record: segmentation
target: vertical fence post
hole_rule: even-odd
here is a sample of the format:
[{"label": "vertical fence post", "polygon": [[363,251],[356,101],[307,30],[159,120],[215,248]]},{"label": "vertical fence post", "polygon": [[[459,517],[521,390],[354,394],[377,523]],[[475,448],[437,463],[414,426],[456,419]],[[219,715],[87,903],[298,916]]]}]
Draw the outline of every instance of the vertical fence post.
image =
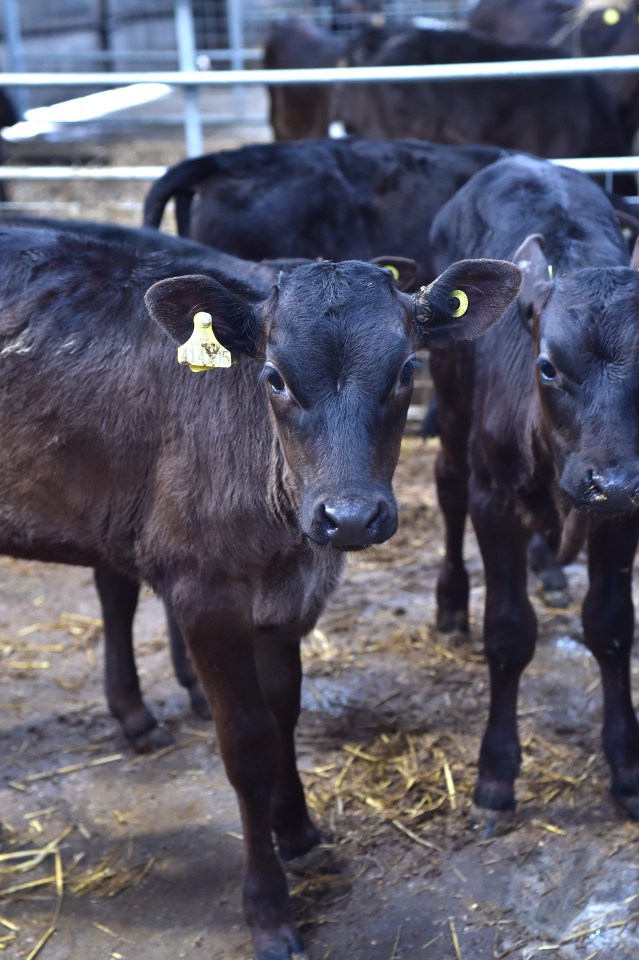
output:
[{"label": "vertical fence post", "polygon": [[[237,71],[245,68],[243,52],[244,46],[242,0],[227,0],[227,17],[229,28],[230,54],[230,67]],[[235,85],[233,92],[236,119],[243,117],[245,112],[245,92],[242,87]]]},{"label": "vertical fence post", "polygon": [[[5,31],[5,42],[8,72],[24,72],[24,60],[18,0],[3,0],[3,11]],[[11,95],[20,119],[24,119],[24,114],[27,107],[27,92],[24,88],[16,87]]]},{"label": "vertical fence post", "polygon": [[[196,52],[194,22],[191,0],[176,0],[174,5],[179,67],[181,71],[192,71],[196,69]],[[198,101],[198,88],[185,87],[184,92],[184,120],[186,151],[188,156],[195,156],[203,153],[203,145],[202,124]]]}]

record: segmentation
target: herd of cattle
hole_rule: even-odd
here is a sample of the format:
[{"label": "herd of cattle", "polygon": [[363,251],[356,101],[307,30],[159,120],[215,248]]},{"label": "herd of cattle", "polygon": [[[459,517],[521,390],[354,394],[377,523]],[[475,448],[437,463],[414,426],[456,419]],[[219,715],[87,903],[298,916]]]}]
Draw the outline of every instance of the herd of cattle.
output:
[{"label": "herd of cattle", "polygon": [[[413,137],[455,145],[485,143],[551,158],[628,155],[639,123],[639,72],[512,77],[508,81],[474,78],[445,82],[343,84],[335,86],[273,86],[269,89],[272,127],[277,140],[326,137],[332,122],[341,122],[347,134],[402,138]],[[470,10],[468,29],[443,29],[392,23],[367,27],[346,40],[304,20],[290,20],[274,29],[267,42],[264,63],[269,68],[443,64],[547,59],[574,56],[639,54],[639,4],[634,0],[623,0],[613,5],[590,0],[481,0]]]},{"label": "herd of cattle", "polygon": [[[136,750],[154,749],[168,737],[142,700],[133,653],[132,623],[141,582],[150,583],[165,603],[175,672],[199,714],[214,713],[224,765],[239,800],[245,843],[244,909],[258,960],[287,960],[300,949],[279,857],[299,856],[318,842],[296,766],[294,735],[300,704],[300,640],[313,627],[341,573],[346,553],[386,541],[398,527],[392,484],[420,349],[429,349],[441,441],[436,480],[446,528],[445,553],[436,589],[438,629],[467,633],[469,585],[463,559],[464,523],[469,512],[479,541],[486,579],[485,640],[492,696],[473,801],[488,825],[513,808],[520,760],[516,701],[521,674],[534,654],[537,625],[526,587],[530,534],[540,534],[558,562],[565,563],[587,544],[590,582],[583,606],[584,640],[599,664],[603,689],[603,740],[615,797],[631,817],[639,819],[639,728],[631,700],[632,568],[639,532],[639,247],[631,250],[614,206],[600,187],[580,173],[505,148],[516,144],[462,145],[452,131],[453,145],[405,139],[321,139],[254,145],[185,161],[168,170],[147,194],[144,228],[4,216],[0,229],[0,415],[4,445],[0,465],[0,552],[16,557],[92,566],[105,620],[107,703]],[[414,36],[381,45],[367,36],[358,52],[383,63]],[[608,105],[611,94],[590,78],[567,95]],[[174,198],[180,238],[159,233],[163,211]],[[473,16],[485,26],[501,2],[481,0]],[[513,114],[513,107],[491,107],[491,94],[481,98],[483,114]],[[361,88],[349,103],[359,117],[365,116]],[[578,37],[584,49],[590,35],[585,24]],[[333,62],[344,53],[334,38]]]}]

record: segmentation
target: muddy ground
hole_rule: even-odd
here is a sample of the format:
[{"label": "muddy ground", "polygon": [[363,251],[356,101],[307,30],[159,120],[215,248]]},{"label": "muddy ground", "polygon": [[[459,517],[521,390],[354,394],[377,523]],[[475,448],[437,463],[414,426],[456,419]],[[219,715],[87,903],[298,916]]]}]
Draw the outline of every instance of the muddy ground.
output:
[{"label": "muddy ground", "polygon": [[[553,957],[574,960],[639,956],[639,830],[622,819],[607,795],[607,774],[599,748],[600,698],[594,661],[581,645],[577,602],[566,610],[548,610],[537,600],[542,632],[537,656],[523,683],[520,716],[525,761],[518,789],[519,809],[511,831],[486,842],[469,828],[469,804],[487,693],[480,638],[483,585],[476,547],[469,537],[474,635],[469,643],[433,633],[433,589],[442,536],[431,476],[436,445],[407,438],[396,477],[402,525],[393,541],[349,562],[346,576],[305,649],[304,711],[299,729],[300,767],[326,845],[287,869],[310,960],[427,960]],[[209,724],[193,719],[169,666],[161,606],[150,594],[144,598],[136,623],[136,648],[148,702],[176,737],[176,747],[159,756],[134,757],[107,711],[102,694],[99,614],[90,571],[0,560],[1,729],[5,777],[0,788],[1,815],[9,823],[7,850],[38,849],[58,839],[40,866],[1,875],[4,887],[41,881],[0,901],[4,956],[24,959],[55,920],[55,931],[41,952],[49,960],[92,958],[249,960],[251,950],[238,905],[241,852],[237,811]],[[582,561],[568,568],[575,599],[583,593],[585,570]],[[60,852],[56,890],[56,848]]]},{"label": "muddy ground", "polygon": [[[531,583],[540,620],[538,653],[523,682],[520,709],[524,762],[518,789],[519,808],[510,831],[486,841],[470,829],[469,810],[479,742],[487,708],[487,678],[480,642],[483,584],[477,548],[469,535],[468,552],[472,583],[472,638],[467,641],[433,632],[435,576],[443,540],[431,474],[437,443],[405,440],[396,480],[402,526],[393,541],[352,560],[315,633],[305,641],[304,708],[298,738],[302,775],[325,844],[286,868],[309,960],[474,960],[546,958],[619,960],[639,957],[639,827],[624,821],[607,794],[608,776],[600,749],[601,695],[594,661],[580,643],[579,601],[586,585],[583,557],[568,570],[575,603],[565,610],[545,608]],[[192,716],[170,669],[161,604],[148,592],[136,619],[136,651],[148,703],[175,736],[176,746],[158,755],[135,757],[107,712],[103,695],[99,611],[90,571],[20,562],[0,558],[0,819],[5,822],[4,852],[41,851],[28,858],[0,859],[0,954],[8,960],[104,960],[249,959],[252,951],[240,910],[241,846],[236,802],[225,778],[211,725]],[[93,216],[134,209],[143,190],[108,185],[93,190]],[[156,147],[147,143],[136,154],[140,162],[170,162],[182,155],[179,144],[159,161]],[[27,196],[50,199],[53,190],[40,188]]]}]

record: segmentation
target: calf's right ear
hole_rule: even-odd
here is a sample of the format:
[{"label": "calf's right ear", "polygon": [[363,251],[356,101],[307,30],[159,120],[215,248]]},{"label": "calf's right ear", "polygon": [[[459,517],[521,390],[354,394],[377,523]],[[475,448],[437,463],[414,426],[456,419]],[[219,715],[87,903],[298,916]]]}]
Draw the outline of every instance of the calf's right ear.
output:
[{"label": "calf's right ear", "polygon": [[439,277],[427,287],[423,287],[412,296],[413,308],[419,343],[424,347],[441,347],[460,339],[475,339],[483,334],[500,319],[518,294],[522,277],[520,269],[512,263],[499,260],[478,259],[461,261],[452,265]]},{"label": "calf's right ear", "polygon": [[150,316],[179,344],[184,344],[194,332],[194,316],[199,313],[211,314],[213,334],[227,350],[255,355],[259,322],[252,305],[243,298],[232,293],[212,278],[202,275],[192,275],[165,279],[158,282],[149,288],[145,296],[145,302]]}]

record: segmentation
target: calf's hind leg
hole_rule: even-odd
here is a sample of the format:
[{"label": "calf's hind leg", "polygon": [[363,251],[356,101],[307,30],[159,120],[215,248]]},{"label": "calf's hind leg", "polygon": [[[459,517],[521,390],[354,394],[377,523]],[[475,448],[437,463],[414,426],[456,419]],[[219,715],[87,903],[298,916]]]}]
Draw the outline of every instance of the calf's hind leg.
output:
[{"label": "calf's hind leg", "polygon": [[632,600],[632,566],[639,536],[639,517],[626,517],[622,522],[602,521],[592,527],[588,544],[589,588],[583,604],[584,641],[597,660],[601,674],[603,694],[603,748],[612,773],[611,794],[633,819],[639,819],[639,727],[631,699],[630,659],[634,627],[634,612]]},{"label": "calf's hind leg", "polygon": [[181,686],[187,690],[192,710],[195,715],[203,719],[211,719],[212,715],[189,656],[184,639],[169,605],[165,602],[165,610],[169,635],[171,657],[176,678]]},{"label": "calf's hind leg", "polygon": [[451,458],[447,449],[441,449],[436,460],[436,479],[438,498],[445,524],[445,552],[438,577],[436,590],[437,608],[437,629],[443,632],[468,633],[469,578],[464,564],[463,555],[464,532],[467,513],[467,471],[458,460]]},{"label": "calf's hind leg", "polygon": [[125,736],[137,752],[151,751],[171,744],[173,739],[169,731],[159,726],[155,718],[142,699],[133,649],[133,622],[139,595],[139,583],[107,567],[101,566],[94,569],[94,578],[101,606],[105,638],[105,687],[107,702],[111,713],[120,723]]},{"label": "calf's hind leg", "polygon": [[453,358],[434,350],[431,354],[430,366],[437,393],[437,418],[442,447],[437,457],[435,472],[438,499],[445,525],[445,552],[439,572],[436,591],[437,607],[437,629],[444,632],[468,633],[469,580],[463,557],[464,532],[468,508],[468,449],[469,419],[464,404],[467,400],[464,394],[471,379],[465,350],[459,348]]}]

